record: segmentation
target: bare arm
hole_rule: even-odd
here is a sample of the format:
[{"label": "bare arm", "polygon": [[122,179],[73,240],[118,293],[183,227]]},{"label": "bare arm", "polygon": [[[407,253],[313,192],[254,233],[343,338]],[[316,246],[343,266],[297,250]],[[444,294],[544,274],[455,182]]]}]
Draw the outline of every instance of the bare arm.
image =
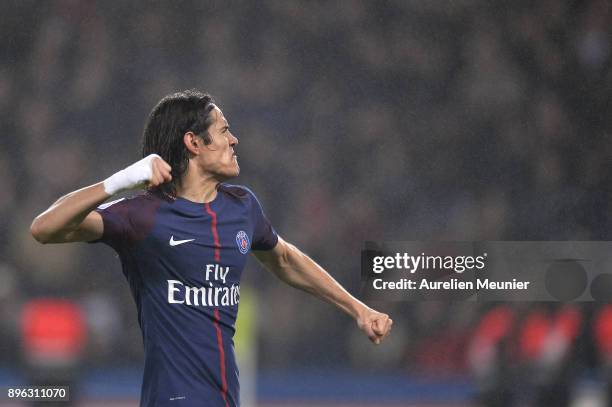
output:
[{"label": "bare arm", "polygon": [[35,218],[31,226],[31,232],[35,239],[41,243],[59,243],[96,240],[102,236],[103,230],[102,217],[92,210],[111,196],[105,192],[102,182],[68,193],[59,199],[45,211]]},{"label": "bare arm", "polygon": [[336,306],[354,318],[360,328],[365,332],[372,342],[378,344],[389,334],[393,322],[387,314],[378,312],[368,307],[349,293],[319,265],[293,245],[280,238],[275,248],[269,251],[254,251],[253,253],[262,264],[284,282],[294,287],[310,293]]},{"label": "bare arm", "polygon": [[[45,211],[36,217],[31,224],[30,230],[35,239],[41,243],[60,243],[95,240],[102,237],[104,228],[101,215],[94,211],[95,208],[109,198],[113,194],[108,192],[108,179],[104,181],[72,192],[60,198]],[[139,178],[145,177],[147,185],[156,186],[171,180],[170,166],[160,158],[148,157],[123,170],[120,180],[124,182],[126,189],[144,185],[138,183]],[[143,166],[148,166],[148,171],[142,171]],[[133,171],[126,175],[124,171]],[[117,183],[115,178],[112,182]]]}]

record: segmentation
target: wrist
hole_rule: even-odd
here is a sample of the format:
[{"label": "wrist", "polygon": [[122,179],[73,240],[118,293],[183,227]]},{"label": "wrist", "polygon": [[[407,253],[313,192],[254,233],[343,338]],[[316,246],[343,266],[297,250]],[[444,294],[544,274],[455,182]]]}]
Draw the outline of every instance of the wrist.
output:
[{"label": "wrist", "polygon": [[121,170],[107,178],[103,182],[103,186],[104,190],[107,194],[111,196],[128,189],[127,187],[129,183],[125,175],[124,170]]},{"label": "wrist", "polygon": [[350,310],[351,314],[356,321],[359,321],[365,317],[371,310],[369,307],[357,299]]},{"label": "wrist", "polygon": [[105,192],[111,196],[123,191],[137,188],[142,186],[151,179],[152,173],[152,160],[160,157],[156,154],[151,154],[126,168],[117,172],[104,180],[103,184]]}]

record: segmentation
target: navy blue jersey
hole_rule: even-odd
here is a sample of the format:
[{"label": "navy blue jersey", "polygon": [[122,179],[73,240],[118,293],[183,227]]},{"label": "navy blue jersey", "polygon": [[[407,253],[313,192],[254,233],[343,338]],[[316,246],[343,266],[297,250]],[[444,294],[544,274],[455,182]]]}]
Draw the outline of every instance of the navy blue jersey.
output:
[{"label": "navy blue jersey", "polygon": [[276,245],[278,238],[254,194],[245,187],[220,184],[216,198],[210,203],[197,203],[181,198],[171,198],[152,192],[100,206],[97,210],[103,218],[104,232],[100,241],[109,245],[119,254],[124,274],[128,281],[137,307],[139,323],[142,331],[145,353],[145,363],[140,406],[212,406],[227,407],[239,405],[238,371],[233,348],[233,338],[240,297],[240,279],[250,250],[270,250]]}]

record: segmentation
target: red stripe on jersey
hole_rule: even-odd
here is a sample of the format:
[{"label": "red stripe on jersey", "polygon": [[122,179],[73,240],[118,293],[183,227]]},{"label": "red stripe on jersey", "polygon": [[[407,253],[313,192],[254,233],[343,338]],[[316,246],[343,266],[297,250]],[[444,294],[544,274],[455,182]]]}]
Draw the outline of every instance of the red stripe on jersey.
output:
[{"label": "red stripe on jersey", "polygon": [[[225,354],[223,345],[222,334],[219,324],[220,319],[219,310],[215,308],[214,313],[214,324],[216,331],[218,348],[219,350],[220,360],[221,391],[221,395],[225,403],[225,407],[230,407],[227,398],[227,391],[228,389],[225,368]],[[209,203],[205,203],[206,212],[211,216],[211,227],[215,248],[214,257],[216,262],[220,262],[220,247],[221,249],[217,228],[217,217],[215,212],[211,208]]]},{"label": "red stripe on jersey", "polygon": [[225,368],[225,354],[222,339],[222,333],[219,324],[220,318],[218,309],[215,309],[214,312],[215,319],[214,324],[215,326],[220,357],[220,372],[222,384],[221,393],[223,399],[226,407],[229,407],[229,404],[227,400],[227,384]]},{"label": "red stripe on jersey", "polygon": [[217,216],[215,212],[211,208],[209,203],[206,203],[205,206],[207,212],[211,217],[211,228],[213,236],[215,246],[215,250],[214,255],[215,261],[220,262],[220,249],[221,247],[217,230]]}]

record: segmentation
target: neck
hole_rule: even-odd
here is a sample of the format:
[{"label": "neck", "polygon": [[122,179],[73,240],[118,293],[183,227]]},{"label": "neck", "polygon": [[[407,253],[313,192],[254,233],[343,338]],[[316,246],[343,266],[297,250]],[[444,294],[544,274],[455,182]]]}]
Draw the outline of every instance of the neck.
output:
[{"label": "neck", "polygon": [[176,187],[176,196],[195,202],[202,203],[210,202],[215,199],[217,192],[216,186],[220,182],[217,178],[209,174],[199,174],[197,170],[190,166]]}]

